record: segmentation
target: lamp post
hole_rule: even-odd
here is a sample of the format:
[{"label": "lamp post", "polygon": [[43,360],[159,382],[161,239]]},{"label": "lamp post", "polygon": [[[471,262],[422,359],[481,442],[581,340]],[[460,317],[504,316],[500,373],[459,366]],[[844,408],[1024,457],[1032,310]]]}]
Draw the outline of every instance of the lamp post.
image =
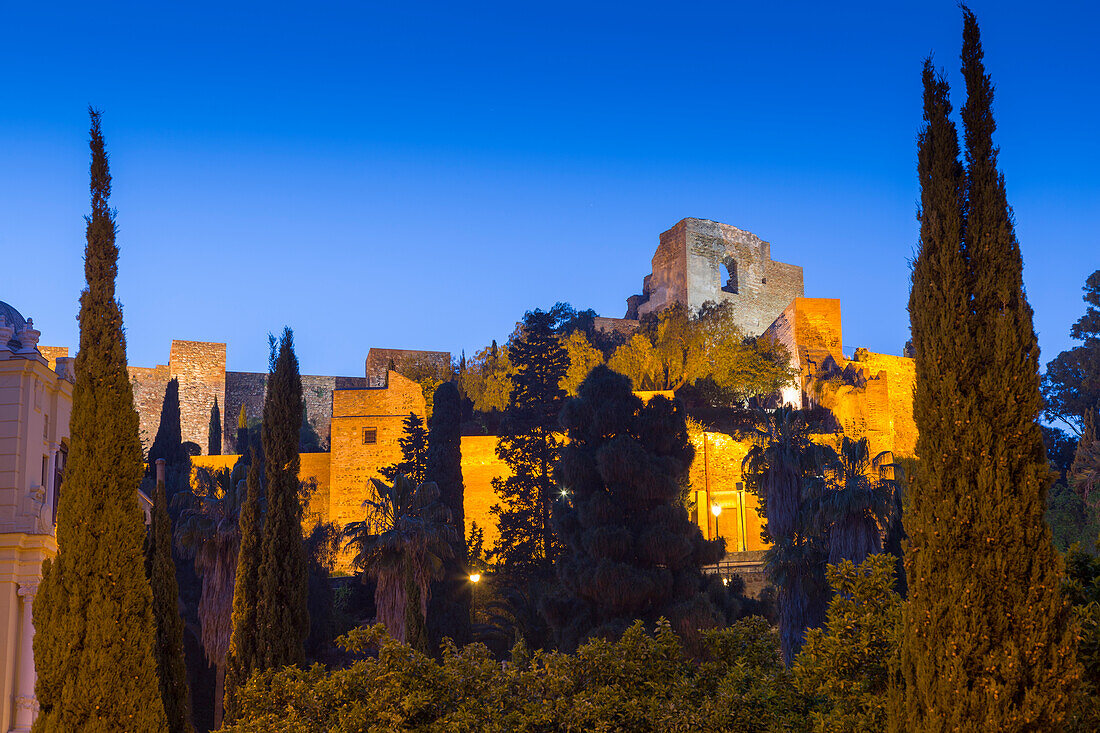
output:
[{"label": "lamp post", "polygon": [[711,513],[713,514],[715,522],[715,539],[720,538],[719,525],[719,517],[722,511],[722,507],[716,503],[711,505]]}]

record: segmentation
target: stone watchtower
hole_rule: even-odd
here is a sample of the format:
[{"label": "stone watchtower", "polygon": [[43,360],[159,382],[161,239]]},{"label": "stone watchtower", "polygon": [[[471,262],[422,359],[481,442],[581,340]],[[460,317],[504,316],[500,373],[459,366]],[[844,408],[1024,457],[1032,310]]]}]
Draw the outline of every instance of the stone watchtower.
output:
[{"label": "stone watchtower", "polygon": [[626,318],[632,320],[680,302],[695,310],[708,301],[733,303],[736,322],[748,336],[762,334],[793,300],[804,295],[802,267],[771,260],[770,244],[751,233],[726,224],[704,219],[686,218],[660,235],[660,243],[652,259],[652,273],[644,278],[642,294],[629,297]]}]

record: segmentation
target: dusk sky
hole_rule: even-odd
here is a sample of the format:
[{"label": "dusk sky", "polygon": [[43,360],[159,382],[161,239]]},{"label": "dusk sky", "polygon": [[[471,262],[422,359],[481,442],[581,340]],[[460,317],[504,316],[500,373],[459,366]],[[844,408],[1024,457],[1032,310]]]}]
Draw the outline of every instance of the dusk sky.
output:
[{"label": "dusk sky", "polygon": [[[3,3],[0,54],[4,70],[0,104],[0,298],[34,319],[45,344],[75,347],[88,191],[87,104],[99,106],[111,161],[121,252],[118,292],[123,304],[130,364],[166,364],[171,338],[227,342],[230,370],[264,371],[268,332],[294,327],[303,374],[360,375],[370,346],[473,352],[495,338],[503,342],[525,310],[562,301],[621,318],[627,296],[639,292],[660,234],[685,216],[714,219],[751,231],[772,244],[773,258],[804,267],[806,296],[841,298],[846,353],[859,346],[896,355],[908,337],[909,263],[917,243],[915,142],[921,119],[920,63],[930,51],[948,74],[956,108],[965,100],[959,68],[962,14],[952,1],[889,3],[374,3]],[[996,94],[997,144],[1025,260],[1025,280],[1046,362],[1071,343],[1068,328],[1082,313],[1081,284],[1100,265],[1099,14],[1095,3],[973,2]]]}]

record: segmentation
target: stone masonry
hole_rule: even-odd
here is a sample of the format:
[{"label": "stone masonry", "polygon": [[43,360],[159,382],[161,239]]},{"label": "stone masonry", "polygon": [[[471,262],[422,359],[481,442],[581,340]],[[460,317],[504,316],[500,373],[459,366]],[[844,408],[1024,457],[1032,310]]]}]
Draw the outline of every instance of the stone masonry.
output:
[{"label": "stone masonry", "polygon": [[180,386],[181,432],[183,441],[195,442],[205,453],[208,445],[209,420],[211,407],[216,397],[224,415],[226,375],[226,343],[172,340],[168,365],[158,365],[152,368],[128,367],[134,394],[135,407],[139,413],[141,437],[145,450],[150,447],[157,431],[165,390],[170,379],[177,378]]},{"label": "stone masonry", "polygon": [[695,310],[707,301],[732,303],[737,323],[748,336],[760,335],[794,298],[804,295],[802,267],[771,260],[770,244],[751,233],[726,224],[703,219],[685,218],[660,235],[660,243],[652,259],[652,273],[643,280],[643,294],[629,297],[626,318],[635,318],[664,309],[675,303],[682,303]]}]

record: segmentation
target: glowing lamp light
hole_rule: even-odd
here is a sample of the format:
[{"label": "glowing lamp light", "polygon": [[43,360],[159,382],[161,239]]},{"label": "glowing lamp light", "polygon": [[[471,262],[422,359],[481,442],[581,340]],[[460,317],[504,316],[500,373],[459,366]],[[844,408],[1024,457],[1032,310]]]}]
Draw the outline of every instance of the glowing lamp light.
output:
[{"label": "glowing lamp light", "polygon": [[469,576],[470,581],[474,583],[478,583],[481,579],[481,575],[478,573],[474,573]]},{"label": "glowing lamp light", "polygon": [[717,517],[722,513],[722,507],[716,504],[711,506],[711,511],[714,516]]}]

